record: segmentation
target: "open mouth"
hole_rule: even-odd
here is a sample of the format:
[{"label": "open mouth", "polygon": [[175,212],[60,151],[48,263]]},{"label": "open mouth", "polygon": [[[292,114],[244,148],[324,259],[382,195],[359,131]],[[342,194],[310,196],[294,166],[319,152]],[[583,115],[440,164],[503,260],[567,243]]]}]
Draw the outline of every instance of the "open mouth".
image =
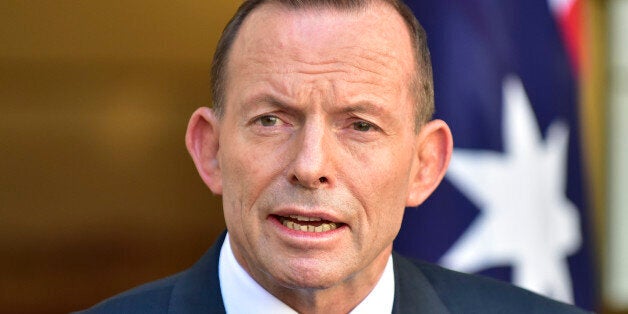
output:
[{"label": "open mouth", "polygon": [[288,216],[276,216],[279,221],[285,226],[291,229],[299,231],[308,232],[313,232],[317,233],[330,231],[334,230],[343,225],[342,223],[337,223],[325,220],[315,217],[308,217],[296,215],[292,215]]}]

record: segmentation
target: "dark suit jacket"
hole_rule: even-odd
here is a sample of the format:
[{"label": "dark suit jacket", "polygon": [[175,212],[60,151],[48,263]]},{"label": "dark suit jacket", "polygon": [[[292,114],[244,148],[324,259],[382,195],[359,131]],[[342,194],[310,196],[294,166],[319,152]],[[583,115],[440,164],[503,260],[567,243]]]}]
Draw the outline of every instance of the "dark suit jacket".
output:
[{"label": "dark suit jacket", "polygon": [[[576,308],[548,299],[511,285],[486,278],[454,272],[428,263],[406,259],[400,255],[394,253],[395,296],[393,313],[579,313],[584,312]],[[225,313],[218,276],[218,266],[219,254],[225,235],[224,233],[198,262],[189,269],[175,275],[137,287],[100,303],[81,313]]]}]

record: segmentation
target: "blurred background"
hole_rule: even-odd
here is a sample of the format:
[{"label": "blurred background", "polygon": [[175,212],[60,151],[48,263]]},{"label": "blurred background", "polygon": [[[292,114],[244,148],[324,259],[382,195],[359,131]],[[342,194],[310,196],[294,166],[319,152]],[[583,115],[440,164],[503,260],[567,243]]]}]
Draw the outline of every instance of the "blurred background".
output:
[{"label": "blurred background", "polygon": [[209,76],[210,60],[219,35],[237,5],[235,1],[200,0],[196,1],[82,1],[11,0],[0,2],[0,153],[0,313],[62,313],[87,307],[106,297],[143,282],[180,271],[192,264],[209,246],[224,226],[219,200],[203,185],[185,149],[184,138],[188,118],[197,107],[210,105]]},{"label": "blurred background", "polygon": [[[148,1],[2,0],[0,6],[0,313],[61,313],[88,307],[107,297],[141,283],[181,271],[196,261],[224,228],[220,202],[203,184],[185,150],[184,136],[188,118],[197,107],[210,105],[209,66],[218,35],[240,2],[225,0]],[[582,2],[582,25],[584,69],[579,82],[582,140],[591,221],[598,313],[628,313],[628,140],[628,0],[591,0]]]}]

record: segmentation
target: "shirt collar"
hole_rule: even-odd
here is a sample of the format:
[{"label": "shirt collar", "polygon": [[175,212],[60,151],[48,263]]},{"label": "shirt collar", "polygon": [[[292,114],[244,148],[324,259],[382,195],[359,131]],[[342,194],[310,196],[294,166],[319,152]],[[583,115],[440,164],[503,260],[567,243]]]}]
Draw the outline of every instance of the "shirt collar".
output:
[{"label": "shirt collar", "polygon": [[[248,313],[291,314],[298,313],[268,292],[255,281],[241,266],[235,258],[230,244],[229,235],[227,234],[221,248],[219,260],[219,275],[220,287],[225,307],[227,313]],[[363,301],[355,307],[351,314],[380,313],[391,313],[393,308],[395,283],[392,256],[388,260],[383,273],[375,287]]]}]

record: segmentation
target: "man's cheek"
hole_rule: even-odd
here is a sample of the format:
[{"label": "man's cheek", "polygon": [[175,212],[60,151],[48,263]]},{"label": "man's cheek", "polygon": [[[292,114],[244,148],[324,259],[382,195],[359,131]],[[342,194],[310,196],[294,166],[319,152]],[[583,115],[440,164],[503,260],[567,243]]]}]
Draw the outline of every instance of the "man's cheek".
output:
[{"label": "man's cheek", "polygon": [[380,152],[375,156],[371,154],[365,154],[358,159],[353,159],[351,168],[358,175],[354,175],[355,186],[363,190],[366,195],[382,198],[385,195],[381,193],[393,192],[396,195],[400,185],[404,185],[407,180],[407,175],[403,175],[409,171],[399,167],[400,161],[390,154],[383,154]]}]

